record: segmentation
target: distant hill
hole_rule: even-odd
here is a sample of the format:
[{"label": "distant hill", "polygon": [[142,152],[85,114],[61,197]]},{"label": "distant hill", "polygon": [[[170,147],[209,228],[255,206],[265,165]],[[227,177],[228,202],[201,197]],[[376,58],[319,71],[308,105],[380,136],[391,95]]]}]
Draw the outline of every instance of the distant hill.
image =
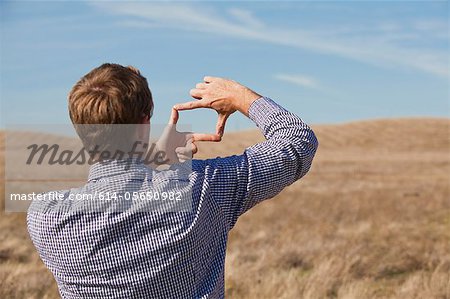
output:
[{"label": "distant hill", "polygon": [[[424,118],[406,118],[404,119],[389,119],[371,120],[332,125],[313,125],[312,127],[319,140],[321,152],[329,154],[338,152],[357,151],[401,152],[406,151],[450,151],[450,119]],[[249,131],[227,133],[220,144],[201,144],[199,154],[202,157],[207,157],[219,155],[227,155],[232,152],[239,153],[247,147],[257,142],[263,141],[263,137],[258,130],[247,130]]]}]

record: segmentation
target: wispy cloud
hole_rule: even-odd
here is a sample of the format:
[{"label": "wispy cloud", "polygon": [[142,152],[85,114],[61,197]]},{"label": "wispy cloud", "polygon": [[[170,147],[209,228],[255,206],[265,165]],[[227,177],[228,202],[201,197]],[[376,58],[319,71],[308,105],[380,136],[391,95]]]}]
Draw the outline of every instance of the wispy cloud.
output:
[{"label": "wispy cloud", "polygon": [[255,28],[260,28],[264,27],[264,25],[259,19],[255,18],[255,17],[251,11],[235,8],[233,8],[228,11],[230,15],[232,15],[239,23],[248,25],[249,26]]},{"label": "wispy cloud", "polygon": [[277,74],[273,77],[278,80],[294,84],[295,85],[302,87],[311,88],[318,88],[318,84],[316,80],[313,78],[308,76],[296,74],[297,75],[289,74]]},{"label": "wispy cloud", "polygon": [[[400,26],[394,23],[386,25],[380,24],[378,30],[363,31],[359,30],[340,32],[331,28],[327,30],[311,28],[300,29],[284,28],[270,26],[254,16],[250,11],[238,9],[232,9],[225,12],[220,12],[212,7],[183,4],[149,3],[94,2],[91,4],[105,11],[119,15],[136,18],[128,25],[144,27],[157,25],[162,27],[199,32],[205,32],[293,47],[330,55],[335,55],[378,66],[389,67],[399,67],[419,70],[444,77],[448,77],[448,58],[447,49],[427,48],[404,43],[405,40],[411,39],[420,40],[420,33],[442,27],[441,24],[429,23],[420,23],[410,27],[411,31],[415,29],[418,32],[402,31]],[[441,39],[444,34],[440,34]]]}]

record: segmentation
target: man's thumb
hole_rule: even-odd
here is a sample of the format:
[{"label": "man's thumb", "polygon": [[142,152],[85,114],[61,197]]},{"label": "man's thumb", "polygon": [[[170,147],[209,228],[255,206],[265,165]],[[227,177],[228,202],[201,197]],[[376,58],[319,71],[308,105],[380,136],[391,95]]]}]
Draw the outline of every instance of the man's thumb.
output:
[{"label": "man's thumb", "polygon": [[173,106],[172,109],[168,124],[170,125],[174,125],[177,124],[179,116],[179,114],[178,110],[176,110]]}]

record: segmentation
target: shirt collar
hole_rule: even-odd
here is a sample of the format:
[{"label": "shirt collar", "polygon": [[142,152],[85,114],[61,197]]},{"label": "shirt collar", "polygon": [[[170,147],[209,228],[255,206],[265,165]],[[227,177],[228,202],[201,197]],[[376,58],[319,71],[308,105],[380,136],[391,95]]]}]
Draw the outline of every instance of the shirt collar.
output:
[{"label": "shirt collar", "polygon": [[135,175],[142,174],[143,178],[149,173],[149,168],[144,164],[142,160],[136,159],[132,159],[118,160],[106,160],[93,164],[90,168],[88,178],[88,182],[96,181],[102,179],[110,177],[118,176],[126,174],[131,174]]}]

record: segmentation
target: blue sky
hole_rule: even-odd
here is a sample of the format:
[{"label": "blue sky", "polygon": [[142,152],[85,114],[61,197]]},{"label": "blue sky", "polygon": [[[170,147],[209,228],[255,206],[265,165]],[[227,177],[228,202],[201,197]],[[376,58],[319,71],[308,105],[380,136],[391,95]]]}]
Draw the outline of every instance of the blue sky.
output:
[{"label": "blue sky", "polygon": [[[67,111],[67,93],[75,82],[89,70],[105,62],[113,62],[138,67],[149,82],[155,101],[154,123],[165,123],[173,104],[190,100],[188,91],[206,75],[229,77],[249,86],[260,93],[271,97],[310,123],[338,123],[364,119],[420,116],[449,117],[449,12],[448,1],[342,1],[320,2],[239,1],[223,2],[206,1],[188,2],[110,2],[2,1],[0,5],[1,27],[1,90],[1,127],[7,127],[12,124],[66,124],[70,122]],[[202,111],[183,112],[179,122],[189,124],[197,131],[214,131],[216,116],[213,111]],[[228,130],[248,129],[253,125],[243,117],[234,115],[226,126]]]}]

